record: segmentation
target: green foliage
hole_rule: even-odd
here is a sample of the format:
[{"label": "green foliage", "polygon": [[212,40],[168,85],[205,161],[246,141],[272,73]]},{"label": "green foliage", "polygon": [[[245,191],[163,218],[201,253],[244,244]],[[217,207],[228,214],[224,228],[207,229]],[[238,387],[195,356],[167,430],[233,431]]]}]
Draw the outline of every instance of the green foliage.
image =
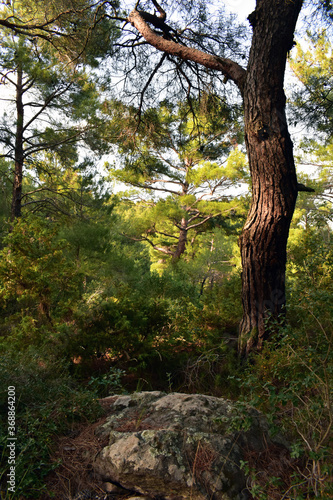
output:
[{"label": "green foliage", "polygon": [[[267,342],[262,352],[255,354],[246,370],[246,376],[241,381],[245,400],[264,412],[270,421],[273,432],[283,432],[291,444],[291,458],[298,461],[293,473],[290,472],[288,494],[290,498],[312,498],[312,496],[323,498],[331,496],[333,492],[332,476],[333,470],[332,440],[333,432],[332,410],[331,406],[333,389],[333,326],[332,322],[333,312],[331,307],[333,295],[331,273],[331,252],[314,231],[303,231],[303,240],[292,250],[289,276],[290,290],[288,323],[280,332],[279,338]],[[259,498],[268,487],[258,481],[258,470],[253,475],[258,491],[255,498]],[[274,494],[283,496],[284,490],[277,486]]]},{"label": "green foliage", "polygon": [[[333,313],[332,304],[333,289],[332,286],[332,266],[333,250],[330,236],[330,232],[324,229],[316,231],[313,227],[306,230],[299,228],[296,234],[293,234],[289,246],[289,252],[290,260],[288,266],[289,271],[288,276],[290,300],[292,308],[295,302],[300,306],[308,305],[314,315],[319,318],[325,325],[331,321]],[[293,240],[296,235],[297,241]]]},{"label": "green foliage", "polygon": [[[9,35],[5,30],[0,37],[1,69],[2,80],[8,94],[15,96],[7,99],[0,125],[0,141],[3,151],[3,157],[16,164],[15,189],[21,192],[23,186],[23,195],[13,193],[14,202],[12,217],[17,216],[23,210],[40,210],[42,203],[49,209],[66,212],[66,202],[61,208],[61,198],[68,202],[72,194],[70,186],[64,182],[66,178],[65,171],[73,168],[87,170],[90,165],[85,158],[79,165],[78,141],[90,147],[90,154],[105,151],[106,147],[98,131],[102,123],[101,110],[101,100],[98,81],[85,67],[71,64],[59,58],[59,53],[50,45],[44,45],[38,39]],[[13,183],[13,172],[10,176]]]},{"label": "green foliage", "polygon": [[[120,234],[127,214],[116,210],[110,214],[110,200],[106,198],[90,205],[90,219],[81,218],[66,227],[49,219],[32,216],[19,220],[5,239],[1,255],[2,349],[3,376],[14,382],[20,391],[19,420],[24,438],[19,450],[18,469],[23,479],[19,487],[26,498],[38,497],[37,489],[42,490],[46,474],[58,465],[49,460],[55,433],[66,432],[97,397],[133,389],[159,389],[209,393],[235,399],[242,391],[245,406],[250,403],[265,412],[271,423],[273,431],[282,430],[291,441],[291,454],[308,481],[291,472],[289,485],[280,484],[271,477],[263,482],[252,463],[244,464],[252,478],[251,491],[255,498],[268,498],[291,487],[290,498],[331,493],[331,433],[330,393],[332,389],[332,251],[327,224],[316,228],[313,216],[304,227],[304,209],[301,204],[292,230],[289,248],[288,287],[290,296],[289,323],[275,342],[268,343],[247,368],[241,365],[236,353],[238,324],[241,316],[239,257],[234,237],[220,231],[210,233],[211,242],[205,235],[199,235],[193,258],[165,268],[163,273],[152,272],[148,250],[142,242],[131,241]],[[241,404],[233,425],[242,427],[247,424]],[[27,451],[37,465],[32,469],[26,461]],[[39,307],[42,299],[49,309]]]},{"label": "green foliage", "polygon": [[101,408],[97,402],[95,393],[77,385],[69,375],[67,366],[59,360],[49,359],[46,363],[42,353],[42,349],[31,349],[23,354],[13,351],[9,354],[0,354],[0,384],[2,389],[0,393],[1,416],[0,423],[1,430],[0,451],[0,478],[5,486],[8,467],[7,431],[8,427],[7,416],[7,386],[14,386],[16,393],[16,472],[16,491],[14,496],[4,494],[1,498],[8,500],[12,498],[40,498],[42,493],[47,493],[45,482],[45,477],[59,465],[50,458],[54,445],[56,437],[72,431],[75,422],[93,420],[101,414]]},{"label": "green foliage", "polygon": [[111,367],[108,373],[96,377],[91,375],[88,385],[91,389],[95,391],[99,397],[105,397],[111,394],[116,394],[123,392],[122,379],[126,371],[119,369]]},{"label": "green foliage", "polygon": [[307,124],[310,128],[314,128],[326,134],[329,141],[332,134],[333,126],[332,100],[333,92],[333,77],[332,46],[326,31],[322,31],[316,34],[308,34],[307,43],[308,47],[305,51],[300,44],[297,45],[297,52],[295,58],[291,61],[291,66],[295,74],[302,85],[301,89],[294,92],[294,108],[295,118],[297,121],[301,120]]},{"label": "green foliage", "polygon": [[[272,431],[283,431],[292,443],[291,457],[301,459],[305,481],[296,474],[290,483],[292,498],[298,498],[297,494],[305,494],[307,499],[313,495],[323,498],[333,493],[333,486],[331,482],[333,462],[331,445],[332,441],[332,423],[331,396],[333,387],[332,352],[333,330],[325,330],[321,323],[310,315],[306,327],[286,327],[278,343],[268,343],[263,352],[253,358],[254,366],[247,371],[247,377],[243,387],[247,394],[245,399],[260,409],[269,417],[272,425]],[[302,315],[309,315],[308,311],[302,310]]]},{"label": "green foliage", "polygon": [[11,178],[11,168],[10,164],[2,159],[0,159],[0,216],[0,249],[2,246],[2,239],[6,236],[8,228],[6,223],[9,217],[10,213],[10,207],[12,191]]},{"label": "green foliage", "polygon": [[67,259],[68,243],[56,238],[57,228],[51,221],[46,219],[31,218],[26,220],[21,219],[16,222],[8,236],[4,240],[4,247],[1,251],[0,276],[0,301],[6,313],[1,329],[2,343],[24,351],[30,344],[37,345],[46,337],[51,349],[57,349],[57,327],[63,323],[64,316],[70,317],[73,304],[77,299],[82,285],[82,278],[74,263]]},{"label": "green foliage", "polygon": [[126,198],[141,198],[141,202],[134,202],[129,211],[129,224],[123,230],[129,237],[144,240],[151,246],[151,254],[154,260],[159,261],[163,257],[164,261],[158,270],[165,268],[170,260],[175,262],[185,255],[190,242],[194,242],[198,235],[210,230],[213,225],[233,225],[234,220],[243,218],[246,201],[240,197],[236,200],[232,200],[232,196],[228,196],[228,191],[248,181],[246,159],[238,144],[242,139],[236,113],[214,94],[204,93],[200,100],[193,101],[192,105],[180,103],[177,106],[168,101],[162,102],[159,108],[148,109],[143,116],[140,127],[135,131],[135,109],[128,107],[120,106],[121,112],[111,107],[110,114],[117,123],[121,120],[126,131],[119,131],[118,149],[123,155],[114,166],[109,166],[110,178],[138,189],[132,195],[126,194]]},{"label": "green foliage", "polygon": [[[153,338],[162,326],[165,319],[165,302],[162,295],[154,296],[155,285],[154,278],[144,280],[133,289],[126,284],[107,283],[103,288],[100,283],[92,282],[85,293],[76,313],[76,319],[81,333],[70,339],[67,348],[69,352],[80,354],[82,350],[82,357],[90,356],[97,352],[104,353],[109,349],[118,354],[123,351],[136,352],[145,348],[144,340]],[[142,295],[142,289],[150,286],[150,293]]]}]

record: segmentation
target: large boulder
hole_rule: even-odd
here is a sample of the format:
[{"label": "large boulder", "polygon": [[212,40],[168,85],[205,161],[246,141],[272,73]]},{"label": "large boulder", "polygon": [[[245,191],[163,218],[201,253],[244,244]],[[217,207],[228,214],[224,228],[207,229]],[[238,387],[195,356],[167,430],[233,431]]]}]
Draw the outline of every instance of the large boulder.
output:
[{"label": "large boulder", "polygon": [[252,408],[240,409],[232,402],[219,398],[202,395],[192,395],[176,393],[167,394],[160,392],[142,392],[127,396],[111,396],[103,400],[103,404],[108,410],[109,415],[105,423],[95,430],[98,437],[109,441],[94,460],[93,468],[103,480],[111,482],[138,493],[169,500],[183,499],[200,500],[245,500],[251,497],[246,487],[246,477],[241,467],[242,462],[247,453],[259,453],[268,447],[270,441],[267,423],[261,414]]}]

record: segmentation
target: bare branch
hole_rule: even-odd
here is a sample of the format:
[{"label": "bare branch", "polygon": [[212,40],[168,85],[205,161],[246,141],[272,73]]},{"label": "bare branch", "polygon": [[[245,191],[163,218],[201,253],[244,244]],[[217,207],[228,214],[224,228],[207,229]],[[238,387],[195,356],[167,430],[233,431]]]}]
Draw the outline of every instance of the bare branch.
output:
[{"label": "bare branch", "polygon": [[58,89],[56,90],[49,96],[48,97],[35,115],[33,115],[31,119],[26,123],[23,130],[27,130],[30,125],[38,118],[49,105],[53,100],[59,97],[65,93],[73,84],[72,80],[70,83],[66,85],[63,89]]},{"label": "bare branch", "polygon": [[178,241],[178,236],[173,235],[159,231],[155,231],[156,234],[159,234],[167,237],[177,239]]}]

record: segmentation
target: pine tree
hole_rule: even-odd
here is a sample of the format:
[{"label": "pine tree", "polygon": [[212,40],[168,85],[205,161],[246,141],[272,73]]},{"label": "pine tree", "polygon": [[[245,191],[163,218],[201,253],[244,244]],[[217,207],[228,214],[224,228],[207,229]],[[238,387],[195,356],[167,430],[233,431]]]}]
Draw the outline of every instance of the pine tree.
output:
[{"label": "pine tree", "polygon": [[[167,13],[157,1],[152,0],[156,10],[154,15],[135,7],[127,19],[147,43],[165,55],[168,61],[180,61],[197,75],[195,70],[198,66],[209,71],[218,72],[234,83],[243,100],[244,112],[245,137],[252,183],[252,204],[240,240],[242,260],[242,288],[243,318],[240,325],[240,352],[245,355],[254,349],[260,349],[267,338],[275,331],[277,323],[281,321],[285,313],[286,300],[285,289],[286,250],[289,231],[299,189],[293,154],[293,146],[288,129],[285,110],[286,100],[284,89],[284,78],[287,58],[293,46],[296,24],[304,2],[300,0],[290,2],[283,1],[257,0],[255,9],[248,18],[252,29],[252,41],[245,68],[237,56],[233,59],[213,52],[210,47],[205,51],[204,37],[196,39],[190,35],[185,39],[180,36],[180,32],[167,24]],[[206,34],[210,42],[216,35]]]},{"label": "pine tree", "polygon": [[[230,190],[246,180],[247,175],[245,155],[238,146],[242,139],[237,118],[220,98],[212,94],[205,94],[200,100],[191,103],[191,107],[187,104],[174,105],[167,101],[163,102],[158,109],[152,107],[141,116],[141,124],[136,131],[134,117],[137,110],[114,104],[117,109],[114,119],[123,126],[119,142],[120,151],[125,156],[119,157],[123,165],[119,169],[119,160],[111,170],[111,178],[138,189],[138,198],[142,192],[142,201],[138,203],[138,214],[145,218],[145,224],[136,224],[136,230],[142,233],[138,238],[149,243],[154,250],[168,256],[176,263],[184,253],[189,243],[193,245],[198,234],[224,221],[237,216],[237,211],[242,214],[243,206],[241,200],[229,201],[232,197]],[[118,111],[122,108],[123,117]]]},{"label": "pine tree", "polygon": [[63,162],[72,163],[78,160],[77,146],[78,142],[88,138],[90,129],[98,125],[94,117],[99,107],[99,95],[95,84],[85,71],[58,61],[56,51],[21,36],[15,37],[3,34],[1,42],[2,63],[0,74],[10,97],[4,99],[11,104],[4,113],[0,127],[0,139],[3,149],[2,157],[12,161],[14,165],[13,190],[11,209],[11,220],[21,216],[24,203],[23,182],[27,169],[33,170],[36,178],[48,168],[43,159],[45,151],[52,152]]},{"label": "pine tree", "polygon": [[[295,56],[291,60],[291,67],[300,84],[301,84],[293,93],[293,106],[292,110],[295,122],[305,124],[310,131],[319,131],[322,139],[330,141],[333,133],[333,49],[327,32],[324,30],[316,34],[308,34],[304,44],[297,44]],[[307,49],[302,49],[303,45],[306,45]]]}]

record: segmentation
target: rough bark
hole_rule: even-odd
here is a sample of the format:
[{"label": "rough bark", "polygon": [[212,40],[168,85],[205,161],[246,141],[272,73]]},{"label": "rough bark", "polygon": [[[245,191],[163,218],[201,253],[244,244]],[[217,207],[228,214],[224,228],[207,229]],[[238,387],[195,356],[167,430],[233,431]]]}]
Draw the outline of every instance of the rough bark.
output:
[{"label": "rough bark", "polygon": [[[201,64],[208,68],[220,71],[236,83],[243,97],[244,105],[245,136],[252,182],[252,204],[240,240],[243,270],[242,277],[242,286],[243,316],[240,327],[240,354],[247,355],[252,349],[260,349],[264,340],[272,331],[272,324],[279,322],[285,311],[285,283],[286,249],[290,223],[293,215],[298,189],[293,154],[293,147],[288,130],[285,113],[284,77],[287,55],[293,45],[293,36],[298,16],[304,0],[257,0],[255,11],[248,17],[253,29],[253,35],[247,71],[229,59],[222,59],[182,45],[157,34],[148,26],[147,22],[154,24],[153,16],[145,20],[144,16],[135,10],[129,15],[129,20],[138,30],[148,43],[160,50],[172,55]],[[154,26],[161,30],[165,19],[159,21]]]},{"label": "rough bark", "polygon": [[23,92],[23,73],[22,68],[19,67],[17,71],[16,96],[16,108],[17,116],[15,144],[15,167],[14,174],[13,191],[11,209],[11,221],[21,216],[22,198],[23,165],[24,161],[23,139],[24,125],[24,115]]},{"label": "rough bark", "polygon": [[290,223],[293,215],[298,189],[293,154],[293,147],[287,127],[285,112],[284,78],[287,55],[293,45],[293,36],[298,15],[302,5],[302,0],[287,1],[279,0],[272,2],[265,0],[257,0],[257,8],[249,17],[253,30],[253,36],[244,88],[245,136],[252,181],[252,204],[240,240],[242,263],[242,288],[243,316],[240,327],[240,350],[243,355],[255,348],[260,349],[265,338],[269,336],[273,323],[279,322],[285,312],[285,283],[286,249]]}]

